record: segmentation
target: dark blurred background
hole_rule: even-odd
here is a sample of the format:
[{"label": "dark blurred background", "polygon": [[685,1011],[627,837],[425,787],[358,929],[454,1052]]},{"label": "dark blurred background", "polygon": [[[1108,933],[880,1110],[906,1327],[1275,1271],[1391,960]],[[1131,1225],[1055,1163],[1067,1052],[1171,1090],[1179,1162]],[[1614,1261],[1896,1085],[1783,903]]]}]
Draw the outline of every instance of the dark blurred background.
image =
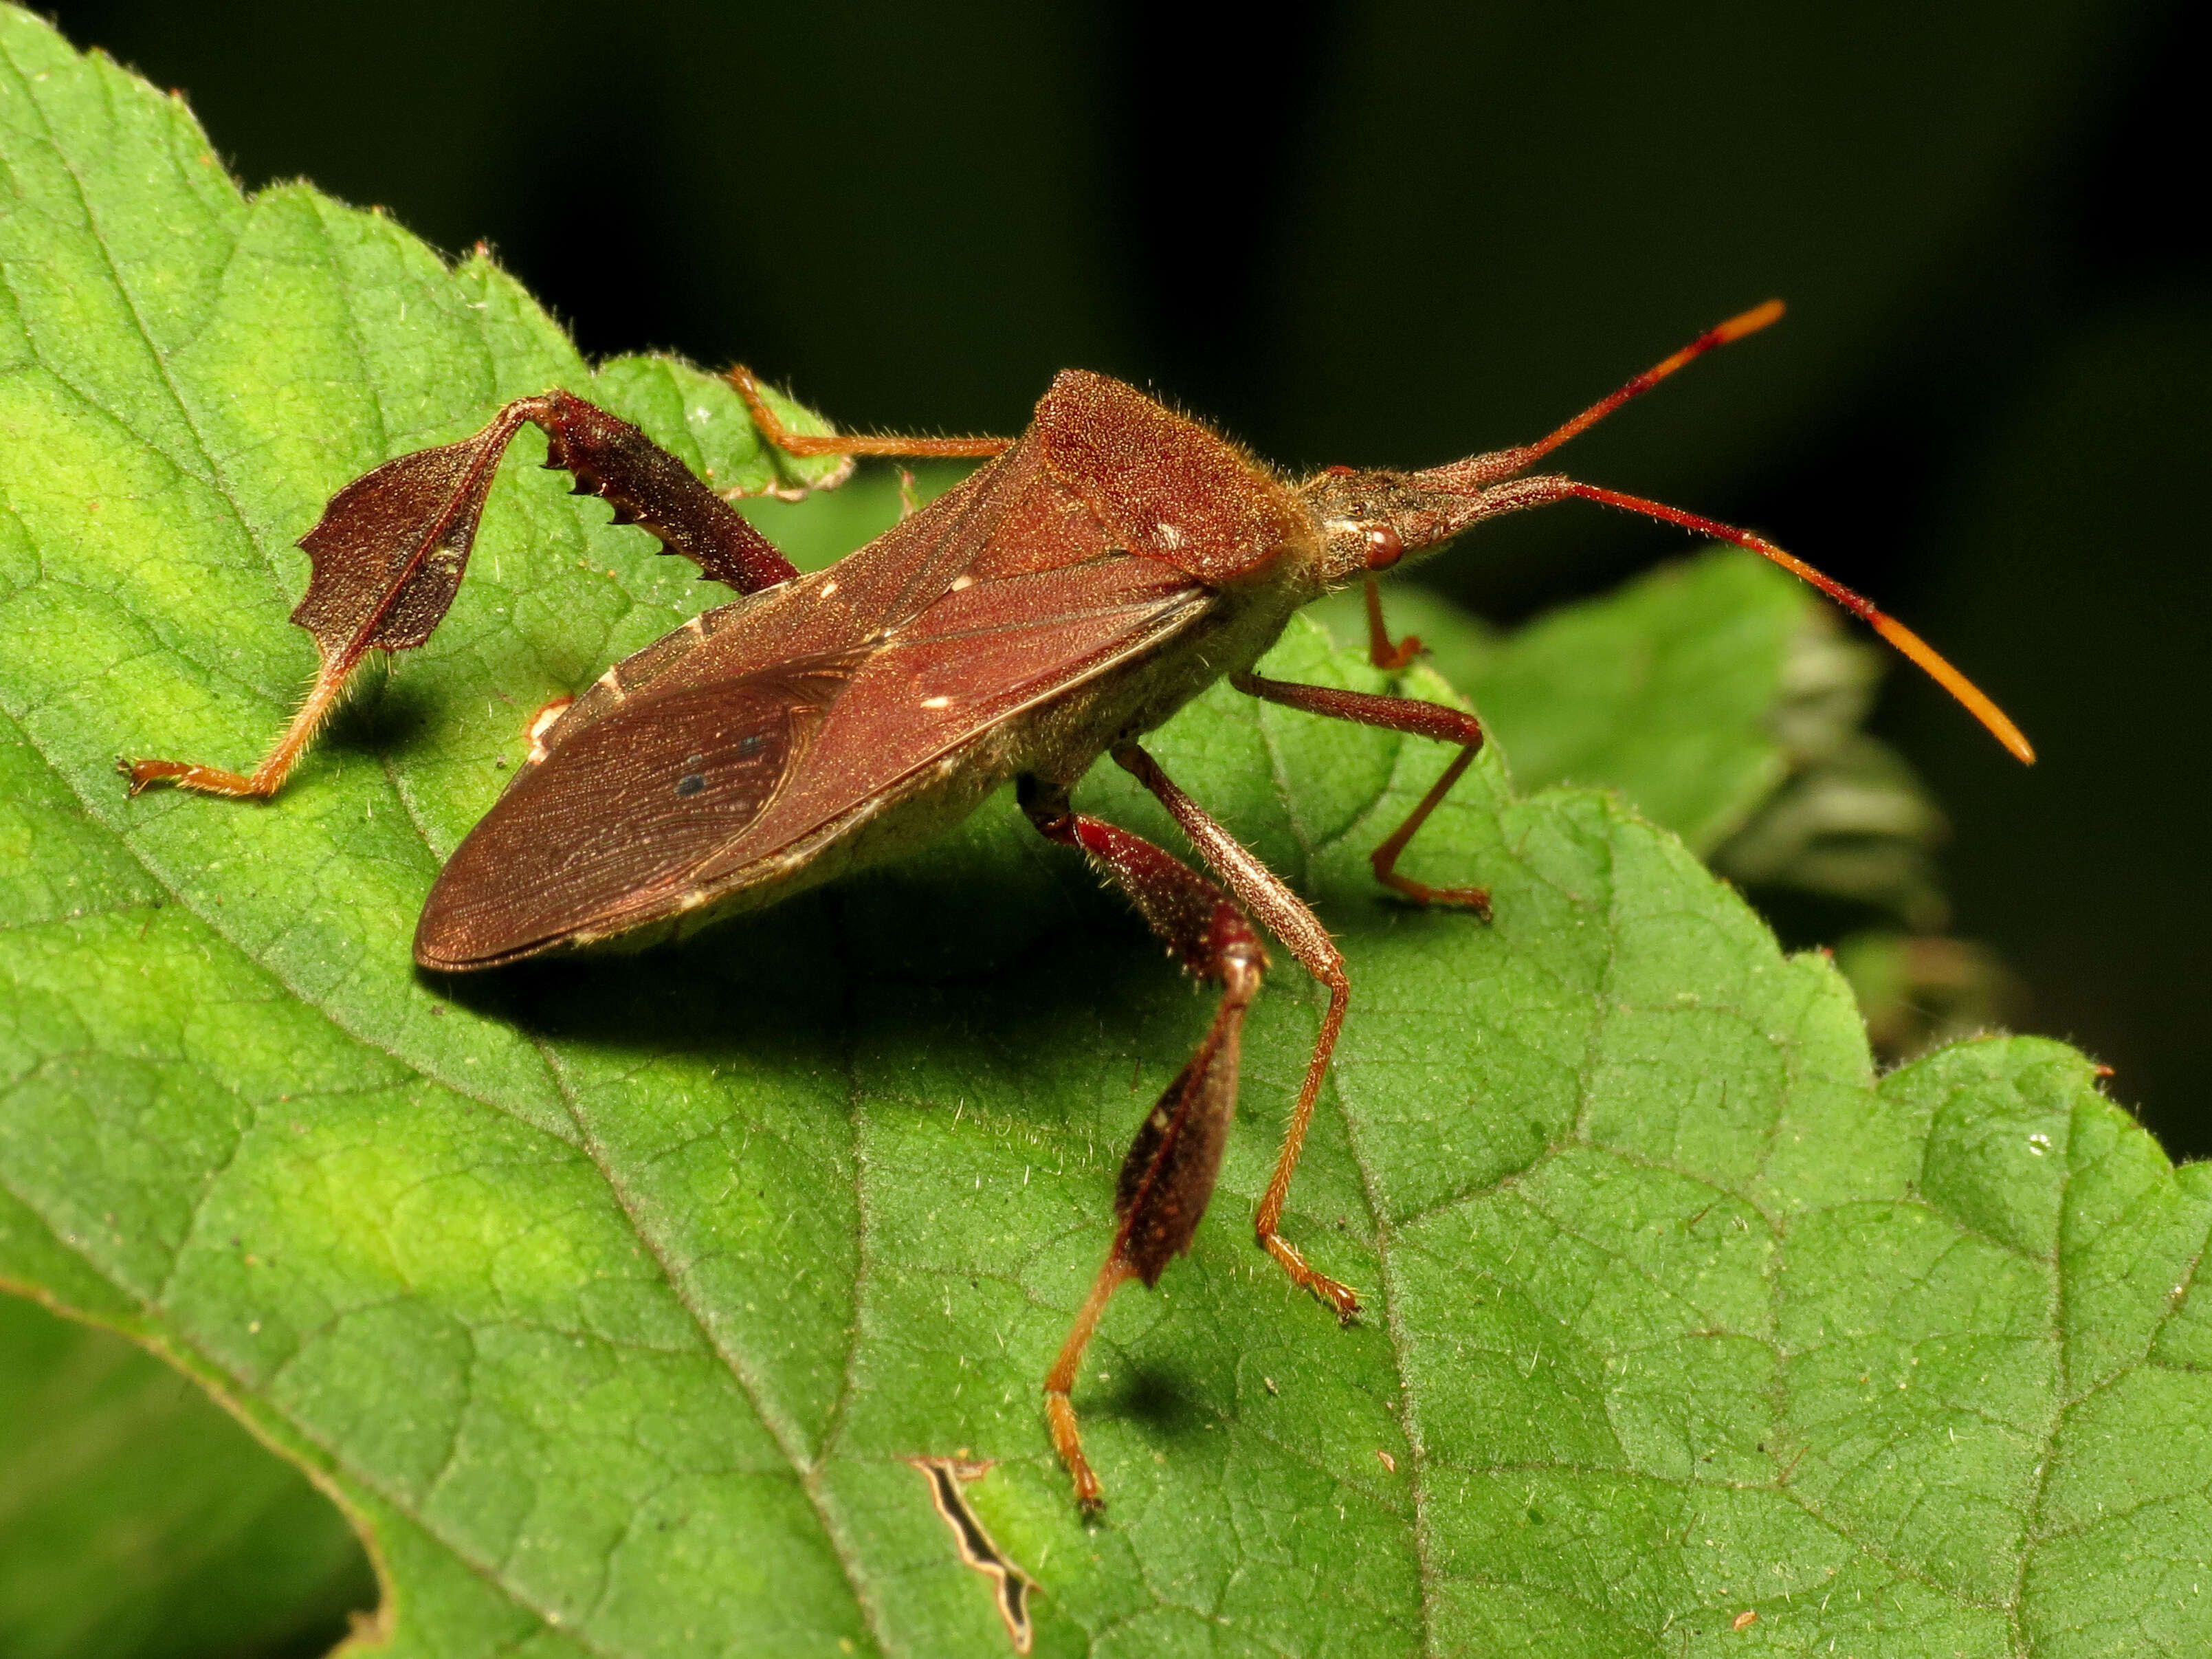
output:
[{"label": "dark blurred background", "polygon": [[[1893,673],[1875,723],[1926,775],[1956,826],[1945,862],[1957,933],[1993,945],[2029,987],[2022,1024],[2084,1044],[2178,1156],[2209,1153],[2206,836],[2196,793],[2211,703],[2199,638],[2212,614],[2201,500],[2212,445],[2212,283],[2202,111],[2209,8],[2148,0],[1860,0],[1808,5],[1286,3],[1264,27],[1206,3],[750,6],[682,0],[505,3],[91,0],[59,8],[64,30],[185,94],[249,185],[301,174],[455,251],[482,239],[598,353],[669,347],[709,365],[742,357],[849,426],[1008,432],[1059,366],[1094,366],[1153,386],[1286,463],[1424,463],[1528,438],[1717,319],[1778,293],[1791,317],[1576,444],[1581,475],[1763,528],[1918,625],[2020,717],[2046,758],[2024,772],[1917,676]],[[1657,526],[1569,507],[1498,525],[1424,575],[1487,615],[1508,622],[1685,550]]]}]

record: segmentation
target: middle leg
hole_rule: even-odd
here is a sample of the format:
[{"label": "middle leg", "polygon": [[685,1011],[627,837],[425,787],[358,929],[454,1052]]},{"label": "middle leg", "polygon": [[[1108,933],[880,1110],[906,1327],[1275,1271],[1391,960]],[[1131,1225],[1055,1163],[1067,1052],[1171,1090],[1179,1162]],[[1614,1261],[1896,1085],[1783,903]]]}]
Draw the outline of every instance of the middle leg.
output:
[{"label": "middle leg", "polygon": [[1349,1325],[1360,1310],[1354,1291],[1313,1269],[1279,1229],[1289,1188],[1345,1018],[1349,987],[1340,954],[1318,919],[1289,887],[1168,778],[1150,754],[1132,742],[1115,748],[1111,757],[1159,799],[1207,863],[1244,904],[1329,991],[1328,1004],[1273,1174],[1255,1218],[1255,1241],[1301,1287],[1314,1293]]},{"label": "middle leg", "polygon": [[1013,445],[1013,438],[991,436],[956,438],[841,434],[804,434],[793,432],[766,400],[757,377],[744,365],[733,365],[724,374],[747,407],[757,430],[774,447],[796,458],[833,455],[931,459],[981,459],[997,455]]}]

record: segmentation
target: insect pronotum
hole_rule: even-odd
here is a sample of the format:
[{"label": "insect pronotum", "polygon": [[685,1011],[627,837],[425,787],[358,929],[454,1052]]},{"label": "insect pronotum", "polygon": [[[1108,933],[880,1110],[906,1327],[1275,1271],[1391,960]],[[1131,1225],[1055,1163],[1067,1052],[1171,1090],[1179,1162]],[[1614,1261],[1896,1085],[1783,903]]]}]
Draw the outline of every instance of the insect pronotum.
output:
[{"label": "insect pronotum", "polygon": [[[1253,671],[1296,609],[1354,580],[1365,581],[1371,659],[1400,666],[1416,647],[1386,632],[1373,576],[1486,519],[1577,497],[1630,510],[1754,550],[1815,585],[1918,662],[2025,762],[2031,748],[1992,702],[1902,624],[1763,538],[1668,506],[1529,469],[1555,448],[1698,356],[1774,321],[1773,301],[1716,327],[1535,443],[1410,472],[1335,467],[1291,483],[1212,431],[1109,378],[1073,369],[1058,375],[1018,439],[803,436],[787,430],[743,368],[729,373],[765,439],[793,455],[988,457],[968,479],[830,568],[802,575],[725,501],[637,428],[562,389],[514,401],[472,438],[392,459],[342,488],[304,540],[314,573],[293,618],[316,638],[322,665],[297,717],[251,775],[166,760],[125,763],[133,793],[158,781],[214,794],[267,797],[277,789],[367,654],[422,644],[454,596],[501,454],[526,421],[546,430],[551,465],[744,597],[705,611],[535,722],[527,760],[441,872],[418,922],[414,956],[425,969],[463,973],[613,938],[665,937],[921,846],[1009,781],[1040,834],[1082,853],[1124,892],[1182,967],[1221,992],[1204,1039],[1139,1126],[1117,1182],[1113,1241],[1043,1387],[1049,1433],[1085,1509],[1103,1504],[1071,1401],[1079,1358],[1105,1304],[1130,1278],[1151,1285],[1189,1243],[1211,1198],[1236,1103],[1241,1025],[1268,964],[1259,928],[1274,936],[1329,993],[1293,1113],[1254,1223],[1259,1246],[1346,1322],[1359,1309],[1354,1291],[1313,1269],[1278,1226],[1350,996],[1342,959],[1312,910],[1166,775],[1138,741],[1216,679],[1285,707],[1458,745],[1437,782],[1370,856],[1377,880],[1407,900],[1489,914],[1482,888],[1429,885],[1399,872],[1396,860],[1483,742],[1474,714],[1427,702],[1269,680]],[[1069,790],[1105,754],[1163,802],[1216,879],[1128,831],[1073,810]]]}]

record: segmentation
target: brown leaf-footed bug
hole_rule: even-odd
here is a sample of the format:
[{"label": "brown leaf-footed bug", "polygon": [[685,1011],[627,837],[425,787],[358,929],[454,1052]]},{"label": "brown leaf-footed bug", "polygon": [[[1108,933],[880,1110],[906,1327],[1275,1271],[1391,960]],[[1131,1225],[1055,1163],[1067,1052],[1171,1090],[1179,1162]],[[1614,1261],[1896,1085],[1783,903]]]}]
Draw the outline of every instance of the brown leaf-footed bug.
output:
[{"label": "brown leaf-footed bug", "polygon": [[[234,797],[275,793],[366,654],[422,644],[454,597],[499,458],[526,421],[546,430],[551,465],[744,597],[698,616],[535,722],[527,760],[437,878],[415,934],[416,961],[435,971],[469,971],[616,938],[663,938],[924,845],[1010,780],[1039,832],[1084,854],[1124,892],[1187,970],[1221,988],[1211,1029],[1139,1127],[1117,1181],[1114,1241],[1043,1388],[1049,1428],[1085,1507],[1102,1503],[1070,1401],[1080,1355],[1107,1301],[1131,1277],[1151,1285],[1190,1242],[1212,1195],[1236,1103],[1241,1025],[1268,963],[1255,921],[1279,939],[1329,994],[1296,1106],[1255,1222],[1261,1248],[1347,1322],[1359,1308],[1354,1291],[1312,1269],[1278,1230],[1289,1187],[1350,993],[1340,954],[1310,908],[1169,779],[1138,741],[1216,679],[1286,707],[1459,745],[1437,783],[1370,856],[1378,881],[1410,902],[1489,912],[1478,886],[1432,887],[1399,872],[1396,860],[1483,741],[1472,714],[1413,699],[1276,682],[1253,671],[1296,609],[1355,578],[1365,580],[1372,660],[1401,666],[1417,647],[1385,631],[1373,575],[1491,517],[1580,496],[1754,550],[1821,588],[1922,664],[2024,761],[2033,756],[2010,720],[1928,647],[1871,605],[1761,538],[1686,512],[1528,469],[1548,453],[1698,355],[1773,321],[1773,301],[1717,327],[1536,443],[1411,472],[1333,467],[1294,484],[1202,426],[1100,374],[1061,373],[1018,439],[940,440],[797,435],[785,429],[744,368],[730,372],[765,439],[793,454],[991,457],[965,481],[831,568],[803,576],[729,505],[638,429],[562,389],[514,401],[473,438],[393,459],[341,489],[304,540],[314,574],[293,619],[314,635],[322,665],[298,717],[251,776],[165,760],[125,763],[133,793],[157,781]],[[1105,754],[1157,795],[1227,891],[1139,836],[1072,810],[1069,790]]]}]

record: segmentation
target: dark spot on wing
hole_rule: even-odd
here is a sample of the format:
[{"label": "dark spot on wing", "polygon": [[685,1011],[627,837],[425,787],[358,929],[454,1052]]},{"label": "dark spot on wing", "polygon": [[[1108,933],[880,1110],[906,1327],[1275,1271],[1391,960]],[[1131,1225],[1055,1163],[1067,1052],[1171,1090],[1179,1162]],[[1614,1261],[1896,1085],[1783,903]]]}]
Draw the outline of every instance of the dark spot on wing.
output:
[{"label": "dark spot on wing", "polygon": [[417,930],[416,960],[441,969],[484,965],[557,945],[575,933],[605,934],[673,911],[688,894],[694,870],[744,832],[783,782],[796,741],[793,712],[813,698],[814,688],[794,678],[766,677],[637,696],[566,741],[510,792],[464,842],[434,886]]}]

